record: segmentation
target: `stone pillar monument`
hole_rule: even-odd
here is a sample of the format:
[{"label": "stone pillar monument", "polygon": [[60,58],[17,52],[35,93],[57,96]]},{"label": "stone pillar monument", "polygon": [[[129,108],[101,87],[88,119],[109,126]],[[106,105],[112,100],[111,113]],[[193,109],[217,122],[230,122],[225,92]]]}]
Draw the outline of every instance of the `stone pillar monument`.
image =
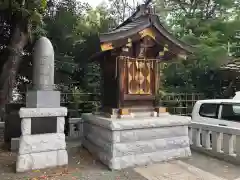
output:
[{"label": "stone pillar monument", "polygon": [[33,60],[33,91],[29,91],[27,94],[26,101],[26,107],[37,108],[45,108],[60,107],[60,92],[58,91],[53,91],[54,87],[54,52],[53,47],[50,41],[50,40],[45,37],[41,37],[36,43],[33,54],[34,59]]},{"label": "stone pillar monument", "polygon": [[67,108],[63,107],[60,107],[60,91],[54,91],[54,52],[53,47],[49,39],[45,37],[41,37],[36,43],[34,50],[34,56],[33,67],[34,71],[33,82],[33,90],[28,92],[27,91],[26,104],[26,108],[21,108],[19,112],[20,118],[22,119],[21,126],[22,135],[19,142],[19,149],[16,168],[17,173],[35,169],[39,169],[57,166],[60,166],[68,164],[68,155],[66,150],[66,146],[64,130],[65,117],[67,114]]}]

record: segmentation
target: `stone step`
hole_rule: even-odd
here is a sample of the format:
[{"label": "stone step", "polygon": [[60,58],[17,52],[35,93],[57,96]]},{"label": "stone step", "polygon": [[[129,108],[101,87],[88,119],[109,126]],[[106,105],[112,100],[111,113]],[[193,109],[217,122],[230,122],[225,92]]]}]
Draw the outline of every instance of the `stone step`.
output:
[{"label": "stone step", "polygon": [[130,108],[130,112],[133,113],[148,112],[153,112],[154,110],[154,108],[152,107],[138,106],[140,107],[132,107]]},{"label": "stone step", "polygon": [[149,117],[156,116],[157,115],[156,112],[154,116],[154,112],[153,111],[151,112],[133,112],[134,116],[137,117]]}]

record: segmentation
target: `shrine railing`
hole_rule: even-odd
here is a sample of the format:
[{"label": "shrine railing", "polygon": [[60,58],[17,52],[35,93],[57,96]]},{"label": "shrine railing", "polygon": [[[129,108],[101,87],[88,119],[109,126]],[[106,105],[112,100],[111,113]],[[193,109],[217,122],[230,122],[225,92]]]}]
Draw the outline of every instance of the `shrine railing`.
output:
[{"label": "shrine railing", "polygon": [[227,127],[222,127],[220,126],[201,123],[196,123],[192,122],[189,127],[189,137],[190,141],[191,149],[226,161],[229,161],[233,163],[240,164],[240,129]]}]

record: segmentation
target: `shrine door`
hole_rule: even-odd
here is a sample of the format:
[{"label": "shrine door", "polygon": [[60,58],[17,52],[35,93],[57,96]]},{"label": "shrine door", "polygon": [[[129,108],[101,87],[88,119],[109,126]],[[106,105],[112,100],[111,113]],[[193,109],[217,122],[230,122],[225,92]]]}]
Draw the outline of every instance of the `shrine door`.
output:
[{"label": "shrine door", "polygon": [[149,95],[153,93],[153,80],[153,61],[141,60],[128,60],[127,63],[128,76],[127,77],[128,90],[128,94],[144,94]]}]

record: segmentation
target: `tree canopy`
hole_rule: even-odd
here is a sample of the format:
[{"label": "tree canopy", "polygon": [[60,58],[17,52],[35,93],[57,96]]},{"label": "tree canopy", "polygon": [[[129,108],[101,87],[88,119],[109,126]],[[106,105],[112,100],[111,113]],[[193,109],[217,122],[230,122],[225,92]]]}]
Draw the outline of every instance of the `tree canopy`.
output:
[{"label": "tree canopy", "polygon": [[[99,68],[96,64],[88,63],[89,57],[99,50],[99,43],[98,34],[102,32],[106,32],[110,29],[115,27],[131,15],[136,8],[136,3],[130,3],[124,0],[110,0],[108,4],[102,4],[95,8],[86,3],[82,3],[76,0],[60,0],[56,1],[52,0],[0,0],[0,55],[1,73],[0,80],[1,98],[0,105],[5,103],[4,97],[16,86],[22,91],[26,90],[26,81],[31,84],[31,76],[32,72],[31,63],[31,55],[34,42],[41,35],[46,35],[51,41],[55,49],[56,77],[55,82],[59,85],[63,84],[72,88],[77,88],[87,92],[99,93]],[[164,26],[177,37],[181,39],[195,48],[195,54],[182,61],[179,60],[174,63],[170,63],[163,71],[164,77],[163,90],[167,92],[200,92],[212,97],[223,95],[223,91],[224,87],[229,86],[231,80],[225,78],[219,68],[224,63],[240,56],[239,49],[240,45],[239,41],[240,23],[240,0],[154,0],[152,4]]]},{"label": "tree canopy", "polygon": [[175,35],[196,48],[196,52],[194,56],[190,57],[184,62],[180,61],[175,64],[171,64],[165,71],[165,87],[168,91],[193,92],[203,92],[212,97],[222,95],[224,86],[223,81],[226,80],[219,68],[223,64],[230,60],[238,57],[239,40],[236,36],[240,28],[240,4],[240,0],[198,0],[200,1],[190,0],[185,1],[177,0],[163,0],[165,1],[155,0],[156,11],[158,12],[169,28]]}]

